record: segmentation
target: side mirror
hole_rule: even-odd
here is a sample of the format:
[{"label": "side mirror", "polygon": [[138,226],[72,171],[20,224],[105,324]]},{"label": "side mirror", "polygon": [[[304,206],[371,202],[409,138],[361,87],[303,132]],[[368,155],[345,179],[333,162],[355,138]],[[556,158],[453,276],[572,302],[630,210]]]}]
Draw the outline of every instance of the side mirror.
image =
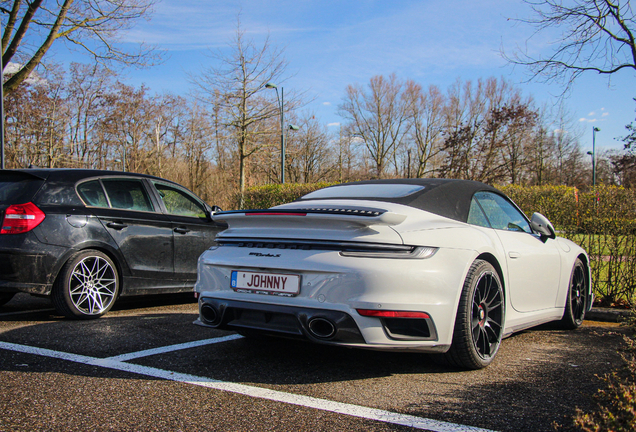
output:
[{"label": "side mirror", "polygon": [[535,212],[532,216],[530,223],[531,228],[540,235],[542,239],[548,238],[552,239],[556,238],[556,234],[554,228],[547,218],[541,214]]},{"label": "side mirror", "polygon": [[213,205],[210,210],[208,215],[210,219],[217,213],[220,212],[222,212],[222,210],[219,206]]}]

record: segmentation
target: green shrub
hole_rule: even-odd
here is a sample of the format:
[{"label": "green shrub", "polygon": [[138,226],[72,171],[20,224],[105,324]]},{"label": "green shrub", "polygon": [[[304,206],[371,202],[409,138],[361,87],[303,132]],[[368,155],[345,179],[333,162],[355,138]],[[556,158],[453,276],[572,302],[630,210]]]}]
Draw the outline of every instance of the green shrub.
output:
[{"label": "green shrub", "polygon": [[555,186],[526,187],[510,185],[500,188],[529,216],[536,211],[545,215],[553,224],[561,236],[571,239],[585,249],[590,256],[590,264],[594,291],[601,305],[613,305],[620,303],[634,304],[634,296],[636,292],[636,191],[619,187],[601,186],[586,192],[582,192],[573,187]]},{"label": "green shrub", "polygon": [[576,188],[564,186],[538,186],[526,187],[515,185],[509,185],[498,188],[511,198],[526,214],[529,218],[535,212],[539,212],[545,216],[551,221],[553,225],[559,229],[563,229],[577,225],[579,216],[578,199],[579,193]]},{"label": "green shrub", "polygon": [[[301,184],[273,184],[248,188],[245,192],[243,209],[263,209],[293,201],[315,190],[336,184],[338,183],[323,183]],[[240,196],[238,193],[234,200],[236,204],[235,208],[239,208]]]},{"label": "green shrub", "polygon": [[[582,192],[573,187],[563,186],[539,186],[527,187],[515,185],[507,185],[499,188],[505,193],[530,217],[534,211],[545,215],[553,224],[561,236],[568,238],[575,242],[588,251],[594,291],[598,300],[605,305],[620,303],[634,304],[634,296],[636,292],[636,191],[619,187],[601,186],[589,191]],[[249,188],[245,191],[243,208],[250,209],[267,208],[293,201],[317,189],[333,185],[338,183],[316,183],[314,184],[274,184]],[[234,196],[235,208],[239,208],[240,195]]]}]

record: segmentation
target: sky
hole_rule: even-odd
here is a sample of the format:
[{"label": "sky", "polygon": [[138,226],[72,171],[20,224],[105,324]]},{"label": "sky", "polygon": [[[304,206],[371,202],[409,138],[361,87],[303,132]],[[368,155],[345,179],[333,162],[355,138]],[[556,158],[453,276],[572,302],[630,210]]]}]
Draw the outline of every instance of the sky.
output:
[{"label": "sky", "polygon": [[[193,87],[189,78],[214,65],[212,51],[229,52],[231,41],[236,32],[239,14],[242,30],[260,46],[267,36],[272,46],[283,49],[287,63],[287,79],[278,85],[290,90],[302,91],[313,100],[305,109],[331,128],[337,128],[342,119],[337,112],[348,84],[366,85],[372,76],[396,74],[401,79],[412,79],[423,86],[436,85],[444,91],[458,79],[465,81],[491,77],[504,78],[517,86],[524,95],[532,95],[538,105],[554,106],[563,90],[559,85],[530,81],[529,71],[521,66],[512,66],[502,57],[501,50],[511,54],[520,47],[533,54],[548,53],[558,33],[542,34],[531,38],[534,29],[516,19],[531,17],[531,9],[520,0],[274,0],[162,0],[157,3],[151,19],[134,27],[122,39],[128,42],[153,44],[166,52],[163,64],[147,69],[126,71],[123,80],[131,85],[145,85],[154,91],[186,95]],[[584,74],[574,84],[565,102],[576,127],[567,133],[581,134],[581,146],[585,152],[592,149],[592,127],[600,128],[596,135],[596,150],[623,149],[617,138],[626,135],[625,125],[635,120],[636,73],[623,71],[608,77],[593,73]],[[63,61],[71,56],[74,61],[82,61],[80,53],[66,54],[59,47],[55,56]]]}]

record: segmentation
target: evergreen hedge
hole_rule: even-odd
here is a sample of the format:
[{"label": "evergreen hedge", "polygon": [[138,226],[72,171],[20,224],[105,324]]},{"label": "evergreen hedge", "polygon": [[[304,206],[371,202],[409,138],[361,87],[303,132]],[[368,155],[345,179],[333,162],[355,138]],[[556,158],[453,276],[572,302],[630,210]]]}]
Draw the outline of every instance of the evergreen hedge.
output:
[{"label": "evergreen hedge", "polygon": [[[581,191],[573,187],[561,186],[529,186],[507,185],[498,188],[505,193],[530,217],[533,212],[540,212],[550,220],[560,235],[572,240],[587,250],[590,257],[594,291],[601,305],[614,306],[618,304],[633,306],[636,289],[636,191],[619,187],[600,186],[588,191]],[[244,197],[244,208],[266,208],[293,201],[308,193],[336,183],[316,183],[314,184],[276,184],[247,188]],[[234,198],[238,208],[239,196]]]}]

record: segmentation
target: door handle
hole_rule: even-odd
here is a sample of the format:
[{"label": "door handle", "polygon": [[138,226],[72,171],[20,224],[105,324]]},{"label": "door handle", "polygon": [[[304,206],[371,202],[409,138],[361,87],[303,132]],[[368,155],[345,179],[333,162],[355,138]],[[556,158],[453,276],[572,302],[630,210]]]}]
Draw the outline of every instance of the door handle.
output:
[{"label": "door handle", "polygon": [[174,228],[174,232],[180,233],[181,234],[185,234],[191,231],[190,230],[184,227],[176,227],[178,228]]},{"label": "door handle", "polygon": [[106,225],[107,227],[112,228],[117,230],[121,230],[127,227],[127,225],[123,223],[119,222],[108,222]]}]

